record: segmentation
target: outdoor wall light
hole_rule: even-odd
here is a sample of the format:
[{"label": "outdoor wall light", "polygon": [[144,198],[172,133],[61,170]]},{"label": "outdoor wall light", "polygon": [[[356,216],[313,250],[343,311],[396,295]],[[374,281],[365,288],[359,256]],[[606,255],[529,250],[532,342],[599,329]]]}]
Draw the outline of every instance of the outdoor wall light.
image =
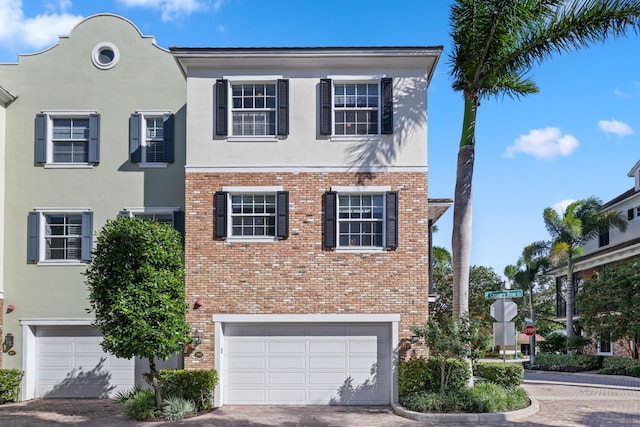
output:
[{"label": "outdoor wall light", "polygon": [[202,344],[203,338],[203,334],[202,330],[196,329],[195,329],[192,335],[192,342],[195,348]]},{"label": "outdoor wall light", "polygon": [[5,352],[14,347],[14,337],[11,333],[7,333],[5,336],[3,344],[3,349]]},{"label": "outdoor wall light", "polygon": [[197,299],[194,304],[194,309],[197,309],[203,306],[203,300],[201,299]]}]

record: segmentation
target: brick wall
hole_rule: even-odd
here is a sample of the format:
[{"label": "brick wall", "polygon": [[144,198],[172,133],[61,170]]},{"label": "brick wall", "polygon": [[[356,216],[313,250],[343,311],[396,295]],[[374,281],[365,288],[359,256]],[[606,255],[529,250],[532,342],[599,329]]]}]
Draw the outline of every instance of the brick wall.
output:
[{"label": "brick wall", "polygon": [[[334,186],[350,186],[362,183],[363,176],[355,173],[188,173],[186,179],[186,297],[189,304],[201,298],[204,303],[202,307],[190,310],[187,319],[193,327],[204,331],[205,340],[197,350],[202,353],[197,359],[191,351],[185,355],[185,368],[213,368],[213,314],[300,314],[315,313],[350,314],[378,314],[401,313],[400,339],[410,338],[412,325],[425,323],[428,313],[428,249],[427,180],[426,173],[380,173],[367,175],[365,185],[376,186],[386,185],[399,192],[399,245],[396,250],[377,253],[341,253],[323,248],[323,194]],[[222,239],[214,239],[214,194],[225,186],[258,186],[282,186],[289,194],[289,239],[272,242],[228,242]]]}]

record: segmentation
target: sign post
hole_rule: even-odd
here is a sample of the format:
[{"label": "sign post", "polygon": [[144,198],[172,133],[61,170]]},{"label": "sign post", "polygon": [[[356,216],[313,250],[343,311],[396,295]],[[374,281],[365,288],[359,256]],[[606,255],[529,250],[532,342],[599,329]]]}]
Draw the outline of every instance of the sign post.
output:
[{"label": "sign post", "polygon": [[[510,325],[507,325],[507,322],[514,318],[517,314],[517,304],[508,298],[518,298],[523,296],[523,290],[505,290],[503,291],[489,291],[485,292],[485,297],[488,299],[495,299],[502,300],[494,302],[491,306],[490,312],[492,317],[499,322],[502,322],[502,329],[501,327],[502,339],[503,363],[506,363],[507,326],[510,326],[514,323],[509,321]],[[494,345],[497,341],[495,331],[494,333]],[[517,354],[517,340],[516,338],[515,350],[515,354]],[[515,336],[515,326],[514,328],[513,334],[508,334],[511,336]]]}]

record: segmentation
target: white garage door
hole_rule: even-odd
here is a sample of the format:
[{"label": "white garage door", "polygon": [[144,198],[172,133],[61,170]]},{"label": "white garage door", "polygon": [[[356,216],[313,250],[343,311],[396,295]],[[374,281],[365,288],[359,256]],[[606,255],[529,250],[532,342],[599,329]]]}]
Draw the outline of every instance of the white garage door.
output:
[{"label": "white garage door", "polygon": [[223,328],[225,338],[222,349],[224,364],[223,404],[298,404],[381,405],[390,404],[391,337],[389,324],[225,324]]},{"label": "white garage door", "polygon": [[117,358],[103,351],[100,345],[102,338],[98,330],[90,326],[39,326],[36,330],[36,364],[35,397],[56,398],[92,398],[109,397],[118,391],[130,389],[134,384],[134,359],[129,360]]}]

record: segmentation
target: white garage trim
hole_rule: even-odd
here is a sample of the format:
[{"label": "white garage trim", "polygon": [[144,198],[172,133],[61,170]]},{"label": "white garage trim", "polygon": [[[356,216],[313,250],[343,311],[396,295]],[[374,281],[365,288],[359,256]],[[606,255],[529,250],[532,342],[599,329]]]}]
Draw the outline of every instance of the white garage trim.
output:
[{"label": "white garage trim", "polygon": [[219,314],[211,316],[215,326],[214,332],[215,336],[215,367],[220,377],[215,393],[215,406],[222,406],[226,379],[225,363],[223,355],[225,339],[224,332],[224,324],[287,324],[294,323],[299,324],[316,325],[326,323],[353,324],[385,324],[389,326],[390,336],[388,354],[390,355],[388,365],[384,371],[388,372],[389,377],[385,379],[389,386],[388,394],[390,398],[389,405],[397,401],[396,374],[395,362],[397,358],[398,336],[400,314],[281,314]]}]

